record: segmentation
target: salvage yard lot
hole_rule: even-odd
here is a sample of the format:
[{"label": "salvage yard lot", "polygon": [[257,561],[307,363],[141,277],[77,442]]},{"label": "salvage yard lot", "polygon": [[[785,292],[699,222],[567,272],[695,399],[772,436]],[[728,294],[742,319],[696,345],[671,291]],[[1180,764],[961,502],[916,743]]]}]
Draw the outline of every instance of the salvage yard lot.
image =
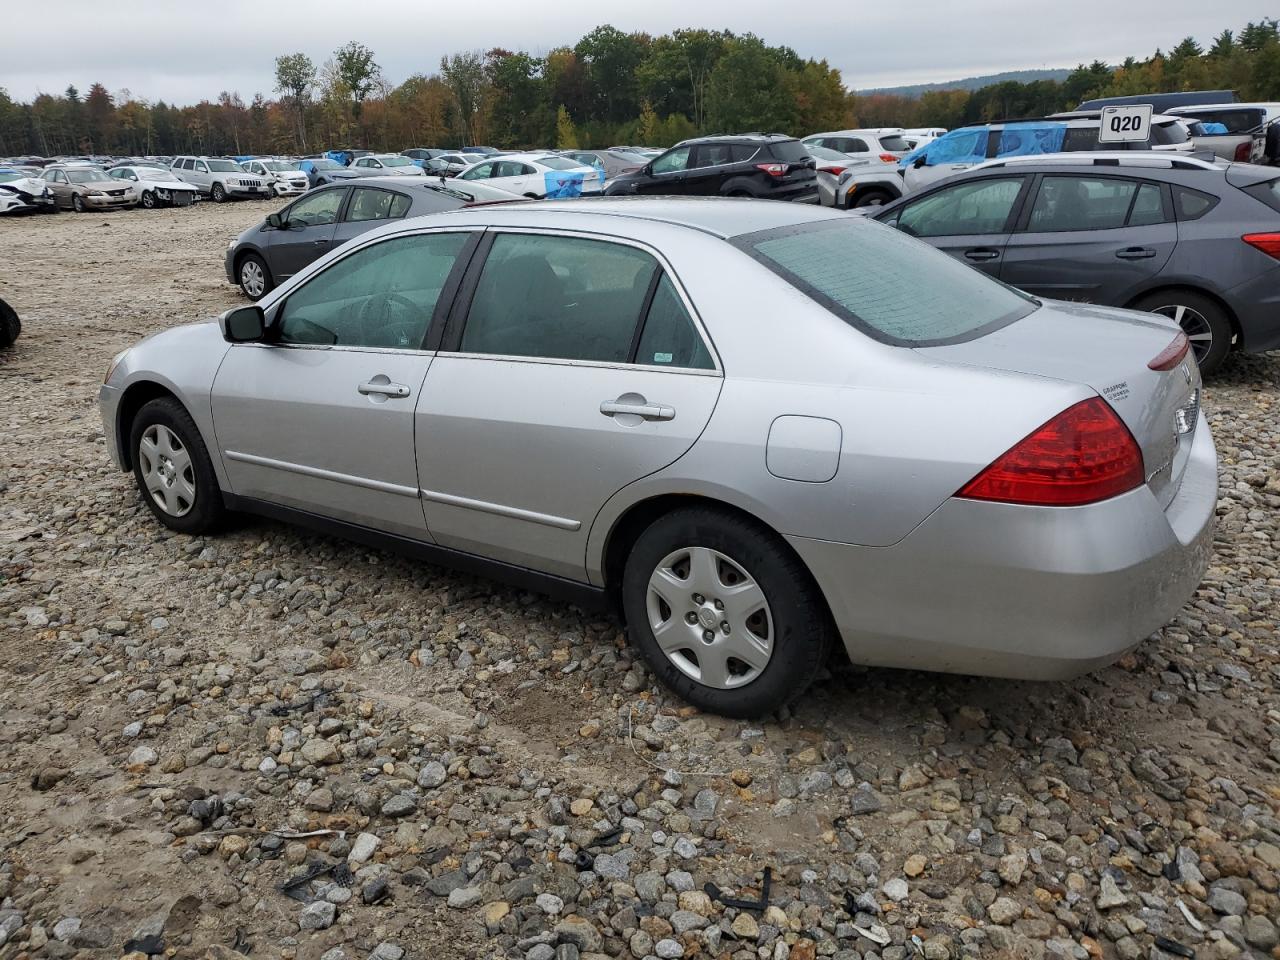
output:
[{"label": "salvage yard lot", "polygon": [[[83,948],[118,958],[127,940],[157,929],[179,956],[237,960],[233,943],[257,958],[473,957],[694,956],[774,958],[1038,955],[1147,957],[1152,944],[1184,944],[1206,958],[1270,952],[1280,939],[1280,639],[1280,542],[1280,355],[1233,359],[1207,386],[1205,404],[1222,461],[1216,560],[1182,616],[1115,666],[1074,682],[1044,685],[837,666],[790,715],[757,725],[694,714],[657,687],[623,641],[619,624],[544,598],[265,521],[245,520],[220,537],[189,539],[164,531],[106,459],[95,395],[110,357],[145,334],[245,303],[222,275],[225,241],[278,204],[244,203],[173,210],[28,218],[0,224],[6,262],[0,294],[22,313],[23,336],[0,360],[0,959],[32,950],[64,958]],[[758,898],[764,867],[773,869],[770,909],[738,911],[702,894],[707,881],[738,898]],[[303,866],[349,862],[354,878],[323,875],[291,899],[278,888]],[[346,833],[283,839],[270,831],[342,830]]]}]

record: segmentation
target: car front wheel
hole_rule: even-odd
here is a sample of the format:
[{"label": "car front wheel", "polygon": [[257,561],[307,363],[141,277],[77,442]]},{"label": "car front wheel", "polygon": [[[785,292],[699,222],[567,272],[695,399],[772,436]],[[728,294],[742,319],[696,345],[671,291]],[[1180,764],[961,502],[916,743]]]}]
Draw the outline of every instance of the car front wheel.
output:
[{"label": "car front wheel", "polygon": [[268,267],[261,257],[254,254],[248,254],[241,260],[237,272],[239,285],[246,296],[255,301],[259,299],[271,290],[273,285]]},{"label": "car front wheel", "polygon": [[776,535],[748,519],[717,509],[694,507],[677,510],[657,520],[639,536],[625,565],[622,591],[629,636],[663,684],[699,708],[731,717],[752,718],[770,713],[799,696],[810,685],[824,661],[833,631],[824,601],[799,559]]},{"label": "car front wheel", "polygon": [[141,205],[147,209],[155,209],[157,206],[157,198],[153,191],[148,190],[143,192],[141,196]]},{"label": "car front wheel", "polygon": [[221,183],[214,183],[211,189],[211,197],[214,202],[221,203],[227,199],[225,189]]},{"label": "car front wheel", "polygon": [[211,460],[194,422],[182,405],[172,398],[159,398],[144,405],[133,421],[130,438],[135,479],[142,499],[161,523],[173,530],[189,534],[200,534],[215,528],[223,519],[224,507]]},{"label": "car front wheel", "polygon": [[83,198],[78,194],[74,194],[72,201],[72,206],[74,211],[78,213],[82,213],[86,211],[86,207]]}]

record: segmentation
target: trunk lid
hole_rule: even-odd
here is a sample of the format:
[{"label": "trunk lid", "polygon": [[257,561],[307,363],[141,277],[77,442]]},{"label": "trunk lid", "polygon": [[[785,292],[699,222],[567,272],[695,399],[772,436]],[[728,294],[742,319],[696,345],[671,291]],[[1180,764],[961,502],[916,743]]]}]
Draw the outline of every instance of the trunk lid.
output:
[{"label": "trunk lid", "polygon": [[1131,431],[1143,454],[1145,481],[1164,508],[1176,495],[1190,452],[1199,413],[1201,377],[1191,354],[1168,371],[1151,370],[1147,364],[1174,341],[1180,330],[1174,322],[1155,315],[1073,303],[1046,301],[1044,306],[1020,320],[975,340],[946,346],[919,348],[920,353],[934,359],[1085,384],[1107,401]]}]

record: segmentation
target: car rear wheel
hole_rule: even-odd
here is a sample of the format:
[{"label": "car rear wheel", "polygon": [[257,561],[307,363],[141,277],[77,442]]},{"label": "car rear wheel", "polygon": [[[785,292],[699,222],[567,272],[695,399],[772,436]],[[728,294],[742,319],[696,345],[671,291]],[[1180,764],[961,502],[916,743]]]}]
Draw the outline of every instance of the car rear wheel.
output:
[{"label": "car rear wheel", "polygon": [[1232,329],[1230,321],[1222,307],[1209,298],[1191,291],[1169,290],[1148,296],[1135,304],[1136,309],[1160,314],[1175,320],[1189,339],[1194,356],[1203,374],[1209,374],[1219,368],[1231,349]]},{"label": "car rear wheel", "polygon": [[147,190],[142,193],[141,198],[141,205],[147,209],[155,209],[157,205],[157,199],[153,191]]},{"label": "car rear wheel", "polygon": [[0,348],[7,347],[15,342],[21,331],[21,324],[17,311],[4,301],[0,299]]},{"label": "car rear wheel", "polygon": [[83,198],[78,194],[74,194],[72,201],[72,207],[75,212],[82,213],[86,211],[86,207]]},{"label": "car rear wheel", "polygon": [[241,260],[237,272],[239,285],[246,296],[255,301],[261,298],[273,288],[273,284],[269,270],[264,260],[256,254],[248,254]]},{"label": "car rear wheel", "polygon": [[212,464],[197,427],[185,409],[173,398],[160,398],[146,403],[134,418],[130,434],[135,479],[141,496],[157,519],[170,529],[189,534],[203,533],[216,527],[223,518],[224,508]]},{"label": "car rear wheel", "polygon": [[227,199],[224,187],[221,183],[214,183],[211,189],[211,197],[214,202],[221,203]]},{"label": "car rear wheel", "polygon": [[733,513],[707,508],[683,508],[658,519],[638,537],[624,568],[622,598],[630,638],[663,684],[697,707],[727,716],[750,718],[768,714],[799,696],[811,683],[825,659],[832,632],[824,601],[799,559],[770,531]]},{"label": "car rear wheel", "polygon": [[877,189],[870,189],[859,194],[855,197],[852,203],[852,207],[858,208],[862,207],[881,206],[890,202],[894,199],[888,191]]}]

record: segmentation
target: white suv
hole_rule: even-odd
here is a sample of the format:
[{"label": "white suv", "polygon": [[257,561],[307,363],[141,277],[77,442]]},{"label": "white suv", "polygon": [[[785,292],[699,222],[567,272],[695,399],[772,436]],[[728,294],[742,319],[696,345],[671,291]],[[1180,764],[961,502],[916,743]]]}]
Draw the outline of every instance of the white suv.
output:
[{"label": "white suv", "polygon": [[270,196],[268,182],[262,177],[247,173],[237,162],[228,159],[187,156],[174,157],[171,168],[180,179],[196,186],[199,191],[216,202],[222,202],[235,197],[249,197],[266,198]]},{"label": "white suv", "polygon": [[307,175],[296,162],[268,159],[254,159],[240,162],[241,167],[247,172],[261,177],[269,183],[274,196],[290,196],[304,194],[310,186]]}]

